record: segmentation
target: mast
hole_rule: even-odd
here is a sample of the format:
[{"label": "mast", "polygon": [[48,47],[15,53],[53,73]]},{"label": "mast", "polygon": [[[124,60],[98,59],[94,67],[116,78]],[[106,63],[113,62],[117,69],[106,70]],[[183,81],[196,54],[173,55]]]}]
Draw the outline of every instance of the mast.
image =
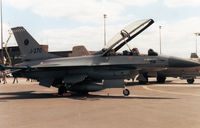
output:
[{"label": "mast", "polygon": [[104,48],[106,45],[106,20],[107,16],[108,15],[104,14]]},{"label": "mast", "polygon": [[198,36],[200,36],[200,33],[199,32],[195,32],[197,33],[194,33],[196,38],[195,45],[196,55],[198,51],[198,47],[197,49],[198,45],[197,44],[198,40]]},{"label": "mast", "polygon": [[162,47],[161,36],[161,30],[162,26],[159,26],[159,35],[160,39],[159,37],[160,41],[160,56],[162,52],[161,51]]},{"label": "mast", "polygon": [[4,55],[3,50],[3,17],[2,19],[3,15],[2,17],[3,12],[2,11],[3,11],[2,6],[2,0],[0,2],[1,2],[1,60],[3,65],[4,63],[4,57],[3,53]]}]

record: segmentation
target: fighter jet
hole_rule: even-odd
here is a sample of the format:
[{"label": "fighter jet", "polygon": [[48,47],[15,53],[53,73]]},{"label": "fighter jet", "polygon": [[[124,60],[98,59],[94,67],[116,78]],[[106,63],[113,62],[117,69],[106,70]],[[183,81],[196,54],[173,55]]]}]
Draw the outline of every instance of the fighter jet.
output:
[{"label": "fighter jet", "polygon": [[144,70],[159,71],[165,69],[169,67],[178,67],[184,63],[181,67],[185,66],[188,67],[193,67],[200,66],[199,63],[181,59],[169,57],[155,56],[136,56],[124,54],[117,54],[116,52],[151,25],[155,22],[151,19],[147,19],[143,20],[139,20],[132,23],[124,28],[111,39],[103,49],[96,53],[91,55],[82,56],[74,57],[65,57],[63,58],[47,53],[27,31],[22,27],[18,27],[12,28],[13,33],[18,44],[23,58],[23,63],[19,64],[18,66],[10,67],[1,66],[2,69],[10,69],[17,70],[11,73],[15,77],[22,77],[34,79],[38,80],[40,85],[47,87],[53,86],[58,88],[58,94],[61,95],[66,92],[70,91],[71,92],[85,93],[102,90],[108,88],[124,88],[123,92],[124,96],[128,96],[130,92],[125,86],[124,79],[129,79],[133,76],[138,75],[140,71]]}]

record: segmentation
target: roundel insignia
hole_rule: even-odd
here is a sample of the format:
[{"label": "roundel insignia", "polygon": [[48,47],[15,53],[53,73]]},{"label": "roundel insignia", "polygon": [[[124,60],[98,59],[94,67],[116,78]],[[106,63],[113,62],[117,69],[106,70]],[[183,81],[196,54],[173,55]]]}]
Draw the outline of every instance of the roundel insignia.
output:
[{"label": "roundel insignia", "polygon": [[24,40],[24,45],[28,45],[29,44],[29,40],[27,39]]},{"label": "roundel insignia", "polygon": [[133,57],[131,56],[129,56],[129,60],[132,60]]}]

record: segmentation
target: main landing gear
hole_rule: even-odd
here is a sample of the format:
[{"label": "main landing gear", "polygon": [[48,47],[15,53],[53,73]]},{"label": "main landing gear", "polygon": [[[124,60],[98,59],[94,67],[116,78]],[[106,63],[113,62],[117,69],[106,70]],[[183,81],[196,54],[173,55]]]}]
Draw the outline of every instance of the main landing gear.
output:
[{"label": "main landing gear", "polygon": [[[58,94],[59,96],[63,96],[65,92],[66,93],[68,90],[68,86],[61,85],[63,86],[59,86],[58,89]],[[124,85],[125,89],[123,91],[123,95],[125,96],[129,96],[130,94],[130,92]],[[79,92],[79,94],[89,95],[88,94],[88,92]]]},{"label": "main landing gear", "polygon": [[187,79],[187,83],[189,84],[193,84],[194,83],[194,79]]},{"label": "main landing gear", "polygon": [[157,83],[165,83],[166,79],[166,77],[164,76],[158,75],[157,78]]},{"label": "main landing gear", "polygon": [[63,96],[63,94],[67,92],[67,90],[66,86],[60,86],[58,89],[58,95]]},{"label": "main landing gear", "polygon": [[126,96],[130,95],[130,91],[128,89],[124,89],[123,92],[124,96]]}]

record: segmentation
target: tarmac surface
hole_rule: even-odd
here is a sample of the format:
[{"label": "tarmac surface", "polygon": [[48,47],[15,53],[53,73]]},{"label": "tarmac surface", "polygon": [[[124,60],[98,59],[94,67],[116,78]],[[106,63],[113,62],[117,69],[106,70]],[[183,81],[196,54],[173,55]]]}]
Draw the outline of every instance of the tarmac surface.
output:
[{"label": "tarmac surface", "polygon": [[108,89],[94,93],[94,92],[87,96],[67,95],[63,97],[56,95],[58,89],[54,88],[47,88],[39,86],[37,82],[28,82],[24,79],[19,79],[19,84],[12,84],[12,78],[8,78],[8,85],[0,84],[0,128],[64,128],[72,128],[200,128],[200,80],[196,80],[195,84],[191,85],[187,84],[185,80],[181,80],[172,78],[165,83],[167,84],[157,84],[153,82],[148,85],[138,85],[134,83],[128,83],[128,88],[132,94],[125,98],[122,93],[122,89]]}]

